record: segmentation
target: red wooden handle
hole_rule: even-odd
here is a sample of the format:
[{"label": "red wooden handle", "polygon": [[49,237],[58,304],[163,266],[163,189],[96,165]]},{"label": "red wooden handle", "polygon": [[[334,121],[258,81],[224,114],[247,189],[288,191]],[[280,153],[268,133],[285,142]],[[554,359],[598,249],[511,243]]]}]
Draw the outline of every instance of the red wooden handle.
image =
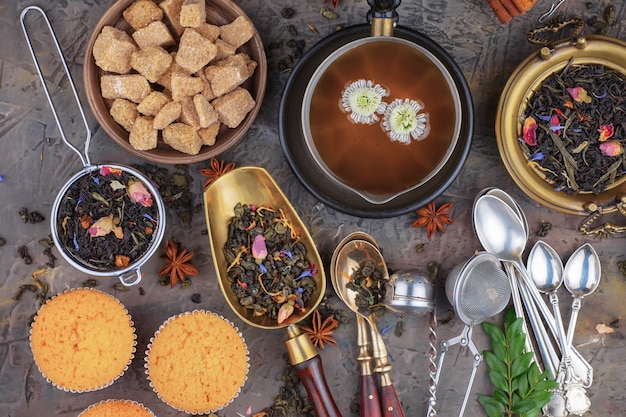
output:
[{"label": "red wooden handle", "polygon": [[370,374],[368,375],[361,375],[360,380],[360,406],[361,410],[360,417],[382,417],[381,410],[381,405],[374,375]]},{"label": "red wooden handle", "polygon": [[404,417],[404,413],[395,389],[393,385],[389,385],[381,387],[381,395],[383,414],[384,417]]},{"label": "red wooden handle", "polygon": [[294,365],[300,379],[305,387],[312,404],[317,417],[342,417],[328,388],[322,367],[321,360],[319,355],[298,364]]}]

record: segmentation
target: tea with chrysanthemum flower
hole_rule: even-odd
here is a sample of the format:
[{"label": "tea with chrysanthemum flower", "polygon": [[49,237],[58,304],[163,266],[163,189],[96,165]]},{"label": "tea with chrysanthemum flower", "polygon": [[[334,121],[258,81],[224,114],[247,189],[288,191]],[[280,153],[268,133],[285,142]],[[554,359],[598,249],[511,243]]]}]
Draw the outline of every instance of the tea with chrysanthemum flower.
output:
[{"label": "tea with chrysanthemum flower", "polygon": [[392,38],[379,41],[374,39],[347,50],[328,66],[318,80],[311,95],[309,110],[309,124],[311,137],[319,157],[334,175],[351,188],[376,195],[395,194],[411,188],[426,180],[445,160],[455,142],[459,117],[458,98],[452,89],[450,81],[444,74],[444,70],[428,52],[419,50],[415,46]]},{"label": "tea with chrysanthemum flower", "polygon": [[58,237],[63,249],[70,253],[73,259],[94,270],[110,271],[124,268],[138,260],[150,247],[159,221],[158,212],[154,198],[139,178],[118,168],[103,166],[98,170],[91,171],[74,182],[61,199],[55,222]]},{"label": "tea with chrysanthemum flower", "polygon": [[623,148],[626,143],[626,76],[620,72],[600,64],[574,64],[572,59],[560,72],[549,75],[531,96],[522,118],[520,145],[524,154],[533,168],[557,189],[569,193],[589,192],[599,193],[626,177],[626,161]]}]

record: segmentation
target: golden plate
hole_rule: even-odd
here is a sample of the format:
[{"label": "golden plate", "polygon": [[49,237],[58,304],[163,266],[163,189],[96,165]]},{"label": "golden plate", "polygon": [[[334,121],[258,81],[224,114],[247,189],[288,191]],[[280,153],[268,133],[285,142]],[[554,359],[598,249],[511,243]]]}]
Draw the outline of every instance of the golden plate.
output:
[{"label": "golden plate", "polygon": [[[620,200],[626,196],[626,175],[598,195],[588,192],[569,194],[564,191],[558,191],[530,166],[519,145],[519,139],[522,135],[522,117],[529,98],[548,76],[561,70],[573,57],[573,64],[592,64],[603,65],[626,74],[626,42],[602,35],[587,35],[579,38],[576,44],[566,40],[556,43],[553,50],[542,48],[525,59],[512,74],[504,89],[499,102],[496,118],[496,138],[499,151],[506,168],[518,186],[530,197],[541,205],[564,213],[578,215],[588,215],[599,207],[620,204]],[[606,211],[615,210],[610,208]]]},{"label": "golden plate", "polygon": [[[300,321],[309,315],[320,303],[326,288],[326,279],[322,261],[312,238],[297,213],[275,181],[265,169],[258,167],[240,167],[224,174],[208,186],[204,193],[204,203],[206,220],[214,264],[218,277],[218,281],[223,294],[233,311],[245,322],[256,327],[270,329],[283,328]],[[251,311],[240,304],[238,299],[231,289],[227,273],[228,263],[223,252],[223,248],[228,236],[229,224],[234,216],[234,208],[237,203],[263,205],[282,210],[285,216],[292,226],[307,250],[307,257],[311,263],[316,265],[318,272],[315,276],[316,290],[309,301],[305,304],[304,309],[296,310],[290,317],[280,324],[266,315],[262,316],[254,316]]]}]

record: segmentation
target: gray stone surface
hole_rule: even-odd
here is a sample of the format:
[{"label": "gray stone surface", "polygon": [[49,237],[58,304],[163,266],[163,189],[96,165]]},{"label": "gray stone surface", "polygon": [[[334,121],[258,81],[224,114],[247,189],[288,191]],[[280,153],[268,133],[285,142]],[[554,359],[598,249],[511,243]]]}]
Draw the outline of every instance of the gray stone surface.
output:
[{"label": "gray stone surface", "polygon": [[[424,33],[444,47],[461,67],[471,89],[475,107],[475,129],[471,152],[459,177],[436,202],[454,202],[453,224],[429,240],[424,229],[411,228],[415,213],[388,219],[358,218],[335,210],[316,200],[295,178],[281,151],[278,135],[278,110],[281,93],[289,74],[276,68],[289,49],[277,49],[270,55],[266,96],[259,116],[242,143],[219,157],[243,165],[258,165],[267,169],[279,184],[309,228],[324,259],[328,259],[340,239],[351,231],[368,231],[382,247],[390,269],[425,269],[430,261],[439,264],[438,286],[440,290],[448,272],[481,248],[471,227],[471,208],[475,195],[484,187],[497,186],[511,193],[520,203],[528,218],[531,230],[530,245],[540,238],[535,234],[543,220],[552,223],[553,229],[545,239],[565,260],[582,242],[591,242],[601,256],[603,275],[598,291],[585,300],[573,343],[595,368],[595,380],[588,392],[593,404],[588,416],[626,415],[623,318],[626,314],[626,278],[618,269],[618,262],[626,261],[625,235],[601,241],[581,236],[575,229],[581,218],[546,209],[524,195],[507,174],[495,145],[494,122],[499,96],[511,72],[536,47],[526,42],[526,32],[537,25],[537,18],[550,6],[550,0],[542,0],[529,12],[502,26],[485,0],[404,0],[399,10],[401,24]],[[5,178],[0,184],[0,234],[8,243],[0,249],[0,415],[14,417],[57,415],[75,416],[92,403],[109,398],[129,398],[143,403],[160,416],[183,415],[160,401],[149,387],[143,370],[144,351],[155,330],[167,317],[200,307],[222,314],[237,324],[249,344],[251,361],[249,379],[238,398],[219,414],[225,416],[247,415],[248,408],[255,412],[271,404],[281,385],[285,332],[254,329],[240,321],[223,300],[217,283],[202,210],[196,213],[191,224],[184,224],[170,212],[165,238],[175,237],[197,253],[195,260],[201,273],[186,290],[159,287],[157,273],[163,262],[155,255],[144,268],[143,296],[136,287],[125,293],[113,290],[114,279],[101,280],[100,288],[118,297],[130,311],[137,328],[138,341],[136,357],[128,371],[110,387],[92,393],[70,394],[50,386],[36,368],[28,345],[29,320],[39,306],[29,292],[18,302],[11,300],[20,284],[31,283],[31,274],[46,262],[37,240],[49,235],[48,223],[22,224],[16,212],[24,206],[48,215],[59,188],[80,168],[80,160],[62,144],[19,27],[19,12],[32,1],[0,1],[0,174]],[[336,23],[347,26],[365,22],[366,0],[340,0],[337,21],[327,21],[318,14],[323,0],[237,0],[258,28],[265,45],[290,38],[286,25],[295,24],[308,49],[333,30]],[[389,328],[384,337],[389,350],[392,376],[407,416],[425,415],[428,380],[428,318],[400,318],[388,312],[378,319],[380,328]],[[35,1],[48,12],[81,94],[83,90],[81,71],[85,45],[93,26],[114,1],[110,0]],[[350,416],[350,403],[358,398],[358,372],[355,321],[352,317],[335,332],[339,344],[321,352],[328,383],[344,416]],[[471,367],[471,358],[454,348],[446,358],[438,392],[440,416],[456,415]],[[614,5],[619,22],[608,34],[625,40],[626,1],[620,0],[590,2],[567,0],[560,10],[560,16],[582,15],[587,18],[599,14],[606,3]],[[90,155],[95,162],[112,161],[131,164],[143,162],[122,151],[100,128],[87,108],[93,139]],[[50,284],[50,295],[79,286],[87,277],[60,260],[54,269],[49,269],[40,277]],[[466,416],[485,415],[475,397],[492,391],[483,363],[478,371]],[[455,317],[437,327],[439,341],[458,335],[464,325]],[[203,178],[197,171],[207,164],[190,165],[196,202],[200,205]],[[16,254],[18,246],[26,244],[35,262],[27,266]],[[48,76],[56,92],[62,79],[61,68],[53,65]],[[614,334],[599,334],[594,326],[618,321]],[[474,339],[480,350],[489,346],[481,328],[475,328]],[[440,292],[437,306],[442,319],[450,308]],[[559,290],[566,320],[569,316],[569,294]],[[292,7],[297,13],[288,22],[279,15],[283,7]],[[73,124],[71,137],[79,142],[84,138],[79,124]],[[397,337],[393,331],[397,322],[402,319],[405,333]],[[192,304],[191,293],[201,293],[202,304]],[[69,113],[71,101],[55,94]],[[330,287],[328,293],[336,308],[342,308]],[[416,246],[426,242],[425,250],[418,254]],[[306,22],[317,29],[318,35],[307,28]]]}]

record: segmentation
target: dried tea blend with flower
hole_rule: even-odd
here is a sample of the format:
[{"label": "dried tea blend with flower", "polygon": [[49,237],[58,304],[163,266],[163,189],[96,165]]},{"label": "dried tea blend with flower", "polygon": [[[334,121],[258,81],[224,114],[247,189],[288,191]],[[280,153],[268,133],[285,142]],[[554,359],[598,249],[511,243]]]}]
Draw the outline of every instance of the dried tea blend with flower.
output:
[{"label": "dried tea blend with flower", "polygon": [[140,179],[120,169],[104,166],[79,178],[71,185],[61,200],[56,221],[57,233],[62,246],[74,259],[90,268],[98,270],[114,270],[124,268],[139,259],[150,247],[156,228],[159,227],[158,210],[151,194]]},{"label": "dried tea blend with flower", "polygon": [[275,208],[238,203],[234,209],[235,215],[229,224],[228,238],[223,248],[225,257],[229,265],[227,269],[231,288],[241,304],[258,316],[267,315],[281,323],[298,309],[302,309],[311,298],[316,289],[315,276],[318,272],[315,265],[308,260],[306,247],[299,241],[299,237],[281,210]]},{"label": "dried tea blend with flower", "polygon": [[624,156],[624,145],[626,141],[626,76],[620,72],[602,65],[573,65],[571,59],[564,69],[547,77],[530,99],[523,117],[522,137],[519,143],[530,164],[544,176],[556,189],[571,193],[586,192],[601,193],[626,173],[626,160]]},{"label": "dried tea blend with flower", "polygon": [[381,308],[386,292],[386,282],[384,272],[381,266],[377,264],[372,259],[367,259],[360,263],[359,267],[348,277],[345,277],[350,280],[346,287],[355,292],[355,297],[354,301],[358,308],[359,312],[368,315],[378,308]]}]

